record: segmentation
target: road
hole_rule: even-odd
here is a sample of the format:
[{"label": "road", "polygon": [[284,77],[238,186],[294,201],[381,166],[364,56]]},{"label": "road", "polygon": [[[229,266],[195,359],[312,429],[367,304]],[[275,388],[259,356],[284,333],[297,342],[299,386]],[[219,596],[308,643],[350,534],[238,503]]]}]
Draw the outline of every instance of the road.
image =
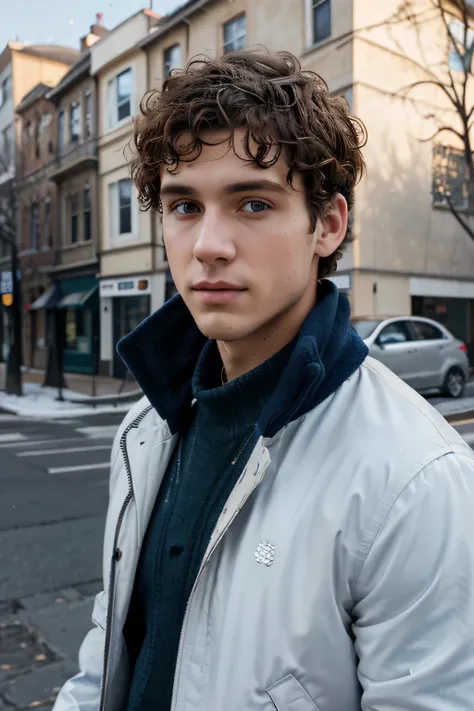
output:
[{"label": "road", "polygon": [[79,642],[90,625],[90,616],[93,597],[101,588],[101,546],[108,495],[109,460],[113,436],[123,416],[119,414],[49,422],[41,422],[0,415],[0,711],[27,708],[34,702],[45,702],[34,707],[44,711],[51,708],[55,691],[75,669]]},{"label": "road", "polygon": [[[120,414],[49,422],[25,420],[12,416],[0,415],[0,711],[24,711],[28,708],[50,711],[57,688],[75,672],[78,646],[89,628],[93,597],[101,588],[101,548],[108,493],[109,458],[113,436],[122,418]],[[470,445],[474,447],[474,419],[457,427]]]}]

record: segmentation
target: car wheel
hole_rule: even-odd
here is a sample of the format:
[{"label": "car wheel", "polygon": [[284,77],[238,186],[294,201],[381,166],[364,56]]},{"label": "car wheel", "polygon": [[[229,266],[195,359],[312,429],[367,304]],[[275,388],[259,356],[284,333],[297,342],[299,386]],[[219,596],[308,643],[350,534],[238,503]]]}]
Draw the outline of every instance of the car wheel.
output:
[{"label": "car wheel", "polygon": [[461,397],[464,391],[465,381],[465,377],[462,371],[458,368],[451,368],[446,375],[443,387],[443,392],[447,397],[456,398]]}]

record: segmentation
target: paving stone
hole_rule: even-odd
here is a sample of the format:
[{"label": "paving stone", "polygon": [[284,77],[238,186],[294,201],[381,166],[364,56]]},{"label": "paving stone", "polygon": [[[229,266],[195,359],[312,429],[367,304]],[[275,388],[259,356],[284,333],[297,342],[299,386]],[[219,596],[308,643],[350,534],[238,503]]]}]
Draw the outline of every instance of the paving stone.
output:
[{"label": "paving stone", "polygon": [[31,625],[36,628],[49,647],[53,648],[61,656],[76,662],[78,657],[79,648],[86,634],[93,626],[91,619],[94,598],[66,604],[57,603],[43,609],[30,611],[23,613]]},{"label": "paving stone", "polygon": [[[69,662],[56,662],[42,668],[37,668],[30,671],[11,681],[7,688],[2,691],[5,699],[19,709],[28,708],[43,708],[48,709],[52,706],[52,702],[56,695],[57,691],[72,674],[76,671]],[[39,706],[32,706],[35,702],[39,702],[43,703],[43,707]]]},{"label": "paving stone", "polygon": [[42,640],[38,639],[37,635],[31,631],[28,625],[17,619],[11,619],[0,625],[0,682],[3,683],[12,676],[16,676],[33,667],[42,667],[55,660],[55,656]]}]

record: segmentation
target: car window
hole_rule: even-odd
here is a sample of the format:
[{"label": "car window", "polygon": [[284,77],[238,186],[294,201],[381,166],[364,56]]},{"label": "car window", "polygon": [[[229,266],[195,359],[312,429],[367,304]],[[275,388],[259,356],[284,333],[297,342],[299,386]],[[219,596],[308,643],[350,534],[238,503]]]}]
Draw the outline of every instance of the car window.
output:
[{"label": "car window", "polygon": [[426,322],[418,321],[411,321],[416,334],[417,340],[436,340],[445,339],[446,337],[444,333],[440,329],[434,325]]},{"label": "car window", "polygon": [[377,340],[379,345],[384,346],[407,342],[412,340],[411,332],[406,321],[398,321],[387,325],[380,333]]},{"label": "car window", "polygon": [[352,323],[353,327],[359,335],[363,340],[369,337],[381,322],[374,320],[363,320],[357,321],[357,320]]}]

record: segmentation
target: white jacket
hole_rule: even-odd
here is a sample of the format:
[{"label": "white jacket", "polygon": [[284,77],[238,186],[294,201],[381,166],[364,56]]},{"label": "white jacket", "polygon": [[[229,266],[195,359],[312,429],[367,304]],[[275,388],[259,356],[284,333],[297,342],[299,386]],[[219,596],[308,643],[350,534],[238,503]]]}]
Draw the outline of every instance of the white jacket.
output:
[{"label": "white jacket", "polygon": [[[176,670],[172,711],[410,711],[472,711],[474,703],[474,453],[435,410],[384,367],[369,357],[356,373],[321,404],[268,439],[260,439],[215,528],[186,610]],[[123,630],[144,534],[161,481],[177,439],[145,399],[129,412],[115,439],[104,550],[104,592],[97,596],[93,617],[95,625],[80,650],[80,673],[64,685],[53,711],[123,711],[130,681]]]}]

